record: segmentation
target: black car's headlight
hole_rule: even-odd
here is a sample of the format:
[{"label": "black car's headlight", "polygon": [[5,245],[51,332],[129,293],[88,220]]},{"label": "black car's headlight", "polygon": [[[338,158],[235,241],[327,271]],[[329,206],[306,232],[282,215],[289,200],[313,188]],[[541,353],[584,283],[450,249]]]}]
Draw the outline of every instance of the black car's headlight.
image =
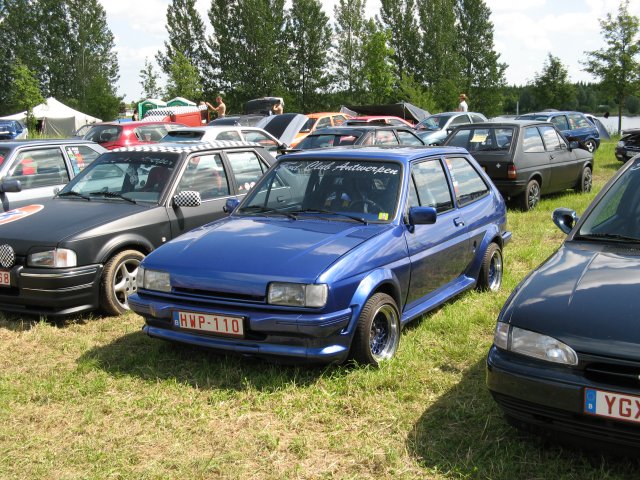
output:
[{"label": "black car's headlight", "polygon": [[618,141],[616,146],[619,148],[621,148],[625,146],[625,142],[621,140],[619,141]]},{"label": "black car's headlight", "polygon": [[166,272],[148,269],[139,266],[136,279],[138,287],[143,289],[167,292],[171,292],[170,273]]},{"label": "black car's headlight", "polygon": [[494,336],[494,344],[499,348],[524,355],[551,362],[569,365],[578,365],[578,357],[575,351],[571,347],[560,341],[552,337],[513,326],[503,322],[498,322],[496,328]]},{"label": "black car's headlight", "polygon": [[69,249],[60,248],[29,254],[27,260],[27,265],[31,267],[41,267],[58,268],[73,267],[77,266],[77,257],[75,251]]},{"label": "black car's headlight", "polygon": [[326,284],[303,284],[272,282],[268,288],[268,303],[274,305],[312,307],[318,308],[325,306],[327,300],[328,288]]}]

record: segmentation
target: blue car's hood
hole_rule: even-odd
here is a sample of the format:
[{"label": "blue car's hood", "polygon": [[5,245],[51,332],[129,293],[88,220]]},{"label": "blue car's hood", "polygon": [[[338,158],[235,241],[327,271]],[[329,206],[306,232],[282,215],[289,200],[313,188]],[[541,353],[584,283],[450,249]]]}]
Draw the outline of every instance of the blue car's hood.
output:
[{"label": "blue car's hood", "polygon": [[387,224],[363,225],[340,221],[328,221],[248,218],[230,217],[190,232],[161,247],[148,256],[143,265],[147,268],[169,271],[173,288],[264,296],[267,284],[272,281],[299,282],[311,283],[339,258],[368,239],[393,226]]},{"label": "blue car's hood", "polygon": [[505,311],[505,320],[510,320],[513,325],[551,336],[568,344],[578,352],[608,356],[612,355],[640,360],[640,323],[637,316],[640,311],[640,252],[572,242],[567,242],[546,262],[525,280]]}]

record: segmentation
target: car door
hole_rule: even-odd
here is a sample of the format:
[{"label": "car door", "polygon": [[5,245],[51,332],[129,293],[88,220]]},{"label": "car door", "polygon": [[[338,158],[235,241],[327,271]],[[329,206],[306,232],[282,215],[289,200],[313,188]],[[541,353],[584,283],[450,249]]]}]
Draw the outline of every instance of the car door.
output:
[{"label": "car door", "polygon": [[550,162],[550,189],[547,191],[558,191],[574,186],[581,166],[576,160],[575,155],[569,150],[565,140],[554,127],[549,125],[539,127]]},{"label": "car door", "polygon": [[443,161],[439,156],[415,162],[411,167],[411,173],[407,209],[418,206],[430,206],[437,209],[437,221],[430,225],[416,225],[413,231],[406,230],[405,234],[411,265],[411,280],[407,296],[407,309],[418,303],[431,294],[454,281],[463,273],[469,257],[469,240],[466,230],[464,218],[454,203],[451,186]]},{"label": "car door", "polygon": [[236,151],[229,151],[225,152],[225,158],[228,172],[230,172],[230,181],[237,198],[242,198],[257,182],[270,166],[265,161],[255,150],[238,150]]},{"label": "car door", "polygon": [[5,179],[12,179],[19,180],[23,189],[19,192],[9,192],[0,194],[4,212],[36,201],[40,199],[53,197],[70,179],[69,169],[62,151],[58,145],[34,148],[27,148],[16,151],[10,163]]}]

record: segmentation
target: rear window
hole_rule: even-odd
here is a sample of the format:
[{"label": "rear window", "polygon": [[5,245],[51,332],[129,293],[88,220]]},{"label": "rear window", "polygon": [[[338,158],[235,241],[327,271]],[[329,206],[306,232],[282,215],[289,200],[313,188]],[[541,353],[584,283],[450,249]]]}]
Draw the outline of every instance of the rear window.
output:
[{"label": "rear window", "polygon": [[348,145],[353,145],[362,133],[353,133],[341,135],[339,134],[311,135],[305,138],[298,146],[299,149],[323,148],[328,147]]},{"label": "rear window", "polygon": [[104,143],[117,140],[120,136],[122,131],[122,127],[117,125],[97,125],[91,127],[87,133],[83,137],[82,139],[92,141],[98,143]]},{"label": "rear window", "polygon": [[514,133],[514,128],[464,128],[457,131],[447,143],[448,145],[466,148],[469,152],[488,151],[509,151]]},{"label": "rear window", "polygon": [[168,133],[169,129],[164,125],[144,125],[146,126],[141,126],[134,129],[134,133],[140,141],[154,142],[158,142]]},{"label": "rear window", "polygon": [[203,131],[180,131],[178,130],[169,132],[162,138],[162,142],[172,142],[191,141],[195,141],[199,140],[203,137],[204,133]]}]

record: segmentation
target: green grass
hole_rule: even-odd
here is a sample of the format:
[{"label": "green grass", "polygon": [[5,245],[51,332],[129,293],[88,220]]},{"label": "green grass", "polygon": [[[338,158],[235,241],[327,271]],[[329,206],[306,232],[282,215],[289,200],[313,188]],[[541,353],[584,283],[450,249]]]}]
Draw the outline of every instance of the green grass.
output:
[{"label": "green grass", "polygon": [[317,368],[282,366],[254,360],[219,356],[203,350],[150,339],[141,333],[142,319],[134,314],[117,317],[86,316],[54,322],[8,315],[0,318],[0,478],[59,479],[178,479],[232,478],[243,479],[379,479],[617,479],[638,477],[639,462],[597,456],[543,444],[538,438],[520,433],[506,424],[484,385],[484,363],[498,312],[513,286],[558,247],[564,236],[550,221],[552,209],[563,205],[582,213],[597,192],[621,165],[613,155],[614,142],[608,142],[596,152],[595,191],[585,196],[568,192],[543,199],[537,210],[528,213],[508,211],[513,240],[505,252],[506,269],[503,288],[498,294],[468,292],[404,329],[397,358],[377,370],[346,366]]}]

